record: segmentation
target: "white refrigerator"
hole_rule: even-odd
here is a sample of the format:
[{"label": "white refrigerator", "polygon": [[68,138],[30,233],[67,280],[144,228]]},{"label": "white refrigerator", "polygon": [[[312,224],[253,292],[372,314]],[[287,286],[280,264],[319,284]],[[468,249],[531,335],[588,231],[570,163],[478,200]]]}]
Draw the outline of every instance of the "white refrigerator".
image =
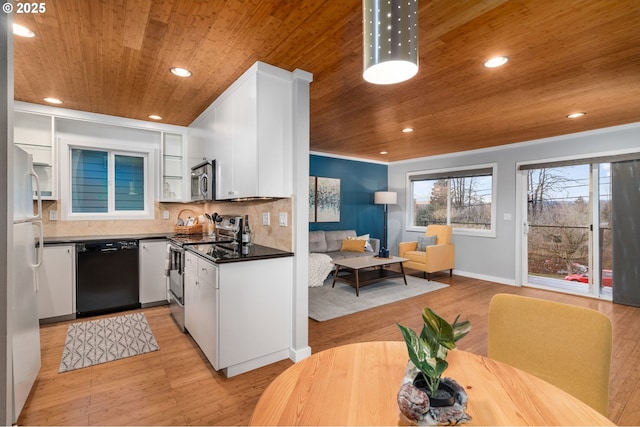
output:
[{"label": "white refrigerator", "polygon": [[[10,313],[11,319],[9,323],[11,342],[12,389],[13,403],[13,423],[15,424],[39,372],[41,365],[39,324],[37,310],[37,270],[41,261],[43,244],[41,214],[41,204],[38,179],[33,168],[32,156],[17,146],[14,146],[13,180],[14,196],[13,239],[13,278],[9,281],[10,291]],[[33,191],[32,182],[36,183],[37,206],[34,214]]]}]

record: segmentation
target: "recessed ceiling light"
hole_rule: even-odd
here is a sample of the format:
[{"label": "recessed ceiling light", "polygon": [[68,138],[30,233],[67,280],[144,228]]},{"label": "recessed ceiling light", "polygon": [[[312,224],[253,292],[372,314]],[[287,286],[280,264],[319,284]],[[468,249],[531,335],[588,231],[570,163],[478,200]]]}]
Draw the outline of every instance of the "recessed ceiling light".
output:
[{"label": "recessed ceiling light", "polygon": [[147,117],[153,120],[162,120],[162,117],[158,115],[152,114]]},{"label": "recessed ceiling light", "polygon": [[62,104],[62,101],[56,98],[48,97],[42,99],[45,100],[43,101],[53,104]]},{"label": "recessed ceiling light", "polygon": [[494,68],[499,67],[505,64],[509,61],[509,58],[505,56],[499,56],[490,59],[483,63],[484,67],[489,68]]},{"label": "recessed ceiling light", "polygon": [[578,112],[567,115],[566,117],[571,119],[576,118],[582,117],[582,116],[586,115],[586,112]]},{"label": "recessed ceiling light", "polygon": [[182,77],[189,77],[193,74],[190,71],[184,68],[176,67],[174,67],[170,69],[171,73],[177,76]]},{"label": "recessed ceiling light", "polygon": [[403,128],[402,131],[404,133],[410,133],[414,131],[414,129],[410,127],[405,127],[407,128]]},{"label": "recessed ceiling light", "polygon": [[35,36],[35,33],[26,27],[14,23],[13,26],[13,34],[19,36],[24,37],[31,38]]},{"label": "recessed ceiling light", "polygon": [[381,151],[380,153],[381,155],[385,155],[389,153],[386,151]]}]

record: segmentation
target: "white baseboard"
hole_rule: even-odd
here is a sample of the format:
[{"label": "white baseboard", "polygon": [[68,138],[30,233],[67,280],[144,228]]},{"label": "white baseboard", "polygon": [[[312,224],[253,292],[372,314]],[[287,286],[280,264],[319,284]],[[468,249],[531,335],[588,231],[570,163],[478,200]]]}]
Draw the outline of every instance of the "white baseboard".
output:
[{"label": "white baseboard", "polygon": [[224,368],[224,373],[227,378],[253,370],[287,358],[289,352],[285,349],[254,359],[250,360],[231,366]]},{"label": "white baseboard", "polygon": [[480,274],[467,272],[454,269],[453,273],[457,275],[493,282],[506,285],[514,286],[518,286],[513,279],[508,279],[500,277]]},{"label": "white baseboard", "polygon": [[311,347],[307,346],[301,349],[296,349],[290,348],[289,351],[289,357],[292,361],[297,363],[298,362],[308,357],[312,354],[311,349]]}]

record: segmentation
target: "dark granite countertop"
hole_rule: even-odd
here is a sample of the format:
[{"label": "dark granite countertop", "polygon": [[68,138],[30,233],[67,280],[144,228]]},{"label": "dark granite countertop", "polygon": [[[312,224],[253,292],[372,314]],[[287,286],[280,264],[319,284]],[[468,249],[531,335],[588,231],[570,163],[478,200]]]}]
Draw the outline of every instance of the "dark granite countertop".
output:
[{"label": "dark granite countertop", "polygon": [[125,240],[148,240],[165,239],[174,235],[174,233],[148,233],[144,234],[115,235],[82,236],[60,236],[44,237],[44,245],[67,244],[100,241]]},{"label": "dark granite countertop", "polygon": [[[252,244],[245,246],[226,244],[203,243],[195,245],[188,245],[184,248],[218,264],[294,256],[292,252],[285,251],[256,244]],[[92,236],[61,236],[45,237],[44,242],[45,246],[61,244],[71,244],[101,241],[138,240],[155,240],[168,239],[176,235],[173,233],[148,233],[143,234],[104,235]]]},{"label": "dark granite countertop", "polygon": [[289,257],[295,255],[291,252],[286,251],[255,244],[251,244],[247,246],[224,244],[199,244],[186,246],[185,249],[201,256],[208,260],[217,264],[268,259],[272,258]]}]

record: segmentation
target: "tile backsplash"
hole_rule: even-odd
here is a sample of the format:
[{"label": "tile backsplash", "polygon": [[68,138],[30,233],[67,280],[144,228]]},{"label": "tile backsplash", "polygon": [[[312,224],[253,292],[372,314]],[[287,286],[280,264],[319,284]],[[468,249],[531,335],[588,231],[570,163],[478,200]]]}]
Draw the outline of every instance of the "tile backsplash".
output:
[{"label": "tile backsplash", "polygon": [[[292,250],[292,198],[236,202],[178,203],[155,203],[154,220],[86,220],[72,221],[50,220],[50,211],[57,211],[58,218],[62,207],[60,201],[42,201],[44,237],[85,236],[121,236],[135,234],[166,233],[173,234],[178,215],[182,212],[183,219],[192,214],[184,209],[192,211],[197,215],[205,213],[211,214],[215,212],[222,215],[249,215],[249,223],[253,233],[252,239],[255,243],[283,250]],[[279,226],[279,213],[286,213],[288,220],[287,226]],[[263,225],[263,213],[268,213],[270,218],[270,225]],[[162,219],[165,211],[169,211],[169,220]]]}]

